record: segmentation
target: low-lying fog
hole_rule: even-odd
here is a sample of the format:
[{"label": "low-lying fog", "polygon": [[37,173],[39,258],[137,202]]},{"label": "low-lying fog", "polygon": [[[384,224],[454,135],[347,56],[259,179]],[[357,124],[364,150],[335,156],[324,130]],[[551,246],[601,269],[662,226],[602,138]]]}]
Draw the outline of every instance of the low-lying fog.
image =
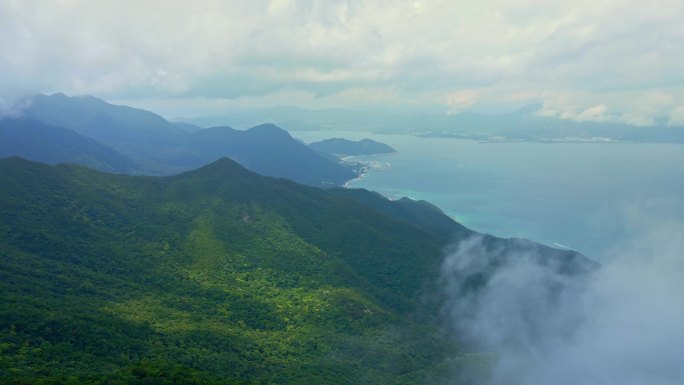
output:
[{"label": "low-lying fog", "polygon": [[[614,257],[592,274],[581,279],[560,275],[550,266],[541,266],[534,262],[534,255],[520,254],[509,259],[476,294],[463,295],[463,277],[484,270],[481,239],[474,238],[453,247],[443,263],[443,275],[448,298],[446,309],[450,325],[477,351],[491,354],[493,365],[486,379],[479,378],[476,382],[494,385],[677,385],[684,383],[684,223],[670,215],[683,207],[672,202],[652,202],[626,209],[623,218],[615,218],[635,225],[632,239],[612,248]],[[456,373],[456,377],[473,377],[467,373]]]}]

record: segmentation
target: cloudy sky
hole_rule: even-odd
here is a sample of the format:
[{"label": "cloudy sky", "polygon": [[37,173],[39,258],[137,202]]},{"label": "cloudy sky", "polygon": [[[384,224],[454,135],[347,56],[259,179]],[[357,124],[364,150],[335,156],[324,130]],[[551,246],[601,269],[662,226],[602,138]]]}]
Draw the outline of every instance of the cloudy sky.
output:
[{"label": "cloudy sky", "polygon": [[175,1],[1,0],[0,5],[0,82],[4,99],[33,92],[93,95],[152,109],[168,115],[198,115],[215,113],[224,109],[284,105],[318,108],[332,107],[426,109],[454,113],[465,110],[502,112],[533,102],[543,102],[541,114],[580,120],[615,120],[644,125],[665,117],[672,123],[684,124],[684,5],[681,0],[581,0],[569,1],[537,0],[432,1],[236,0]]}]

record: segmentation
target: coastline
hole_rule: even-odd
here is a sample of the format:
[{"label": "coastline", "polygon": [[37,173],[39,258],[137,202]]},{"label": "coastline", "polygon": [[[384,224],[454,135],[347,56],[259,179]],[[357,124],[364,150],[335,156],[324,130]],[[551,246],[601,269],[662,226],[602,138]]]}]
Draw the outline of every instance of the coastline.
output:
[{"label": "coastline", "polygon": [[389,162],[372,161],[372,160],[367,161],[359,160],[357,159],[358,155],[347,155],[339,158],[340,164],[357,172],[357,177],[344,182],[342,186],[344,188],[351,188],[351,184],[355,181],[363,179],[367,175],[369,170],[382,171],[387,171],[392,169],[392,164]]},{"label": "coastline", "polygon": [[340,159],[340,163],[345,166],[354,169],[357,173],[357,177],[346,181],[343,185],[344,188],[351,188],[350,184],[355,181],[360,180],[366,176],[370,170],[381,171],[387,171],[391,170],[391,163],[387,162],[371,161],[367,161],[351,160],[355,156],[347,156]]},{"label": "coastline", "polygon": [[365,174],[363,175],[359,175],[359,177],[349,180],[342,185],[343,186],[341,187],[346,189],[353,188],[349,185],[353,182],[362,179]]}]

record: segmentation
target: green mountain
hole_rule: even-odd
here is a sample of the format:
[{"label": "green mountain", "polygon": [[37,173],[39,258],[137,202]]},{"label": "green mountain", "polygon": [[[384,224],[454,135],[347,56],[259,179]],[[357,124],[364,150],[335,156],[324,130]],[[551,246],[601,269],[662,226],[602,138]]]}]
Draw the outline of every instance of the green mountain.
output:
[{"label": "green mountain", "polygon": [[[264,175],[286,178],[302,183],[317,186],[337,186],[357,176],[355,172],[317,153],[293,138],[285,131],[271,124],[265,124],[243,131],[224,126],[203,129],[189,124],[172,123],[151,112],[126,106],[118,106],[90,96],[69,97],[63,94],[37,95],[24,113],[28,118],[53,126],[66,128],[93,139],[135,161],[138,165],[133,174],[171,175],[201,167],[223,157],[230,157],[249,169]],[[72,160],[62,158],[62,162]],[[89,166],[93,164],[77,162]]]},{"label": "green mountain", "polygon": [[[435,381],[450,374],[454,360],[468,366],[470,358],[454,341],[440,334],[436,317],[438,305],[422,301],[433,294],[444,245],[474,235],[427,203],[407,200],[391,202],[374,193],[361,190],[320,189],[255,174],[226,158],[191,172],[169,177],[145,177],[108,174],[75,165],[49,166],[16,158],[0,159],[0,339],[0,383],[21,384],[413,384]],[[536,244],[486,237],[491,246],[492,268],[512,249],[533,247],[570,270],[584,271],[587,261],[577,253],[546,248]]]},{"label": "green mountain", "polygon": [[31,119],[1,119],[0,124],[0,158],[19,156],[24,158],[49,164],[66,163],[74,163],[83,165],[103,171],[119,173],[134,173],[137,167],[135,163],[116,151],[101,144],[95,140],[81,135],[69,129],[47,125]]}]

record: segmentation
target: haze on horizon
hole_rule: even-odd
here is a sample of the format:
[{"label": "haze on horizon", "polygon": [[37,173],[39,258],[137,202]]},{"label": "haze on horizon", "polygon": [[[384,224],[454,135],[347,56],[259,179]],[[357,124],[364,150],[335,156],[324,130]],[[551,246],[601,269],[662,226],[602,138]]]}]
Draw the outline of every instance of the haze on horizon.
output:
[{"label": "haze on horizon", "polygon": [[673,0],[646,2],[610,0],[604,1],[549,2],[500,0],[484,2],[450,1],[210,1],[53,1],[6,1],[0,2],[0,82],[2,86],[0,107],[10,110],[18,96],[36,93],[90,94],[112,101],[150,109],[168,117],[210,115],[233,109],[290,105],[308,108],[332,108],[395,109],[452,113],[464,111],[503,112],[531,103],[541,103],[539,114],[567,119],[620,122],[641,125],[660,123],[684,125],[684,2]]}]

